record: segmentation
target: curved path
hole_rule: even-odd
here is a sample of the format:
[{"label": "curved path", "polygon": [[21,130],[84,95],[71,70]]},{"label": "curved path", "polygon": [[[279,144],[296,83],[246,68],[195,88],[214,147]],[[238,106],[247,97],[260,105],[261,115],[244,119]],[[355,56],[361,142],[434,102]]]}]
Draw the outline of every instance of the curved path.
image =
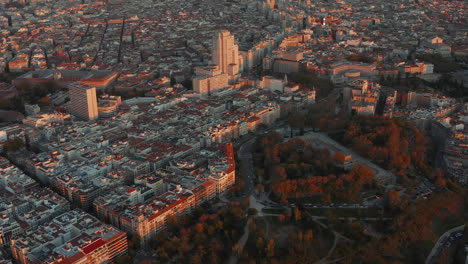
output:
[{"label": "curved path", "polygon": [[[244,247],[248,239],[249,235],[250,232],[249,227],[251,220],[251,218],[249,218],[244,228],[244,233],[241,237],[237,243],[239,245],[239,249],[238,250],[237,255],[241,255]],[[232,255],[229,259],[227,263],[230,264],[235,264],[238,262],[238,258],[236,255]]]},{"label": "curved path", "polygon": [[[334,241],[332,246],[328,252],[327,256],[324,257],[318,261],[313,264],[321,264],[332,263],[340,260],[342,259],[338,259],[334,261],[328,261],[328,260],[333,253],[336,247],[340,240],[354,241],[350,239],[335,231],[333,231],[334,237]],[[308,212],[305,213],[310,217],[313,221],[318,224],[322,227],[326,229],[330,229],[329,227],[320,221],[318,220],[322,217],[312,215]]]},{"label": "curved path", "polygon": [[425,264],[428,264],[435,263],[435,260],[437,260],[437,256],[440,254],[441,250],[441,245],[446,242],[446,238],[447,240],[451,235],[453,233],[459,231],[463,231],[464,229],[464,225],[462,225],[451,229],[447,231],[443,234],[440,237],[437,242],[432,249],[430,253],[426,259]]}]

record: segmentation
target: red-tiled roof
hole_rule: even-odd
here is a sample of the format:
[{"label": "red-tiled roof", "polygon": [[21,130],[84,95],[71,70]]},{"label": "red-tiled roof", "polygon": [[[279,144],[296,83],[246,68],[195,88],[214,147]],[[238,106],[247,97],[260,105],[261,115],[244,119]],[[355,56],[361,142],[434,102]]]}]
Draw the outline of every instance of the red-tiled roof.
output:
[{"label": "red-tiled roof", "polygon": [[101,238],[94,242],[84,247],[82,250],[85,254],[88,254],[92,252],[105,244],[105,240],[104,242]]}]

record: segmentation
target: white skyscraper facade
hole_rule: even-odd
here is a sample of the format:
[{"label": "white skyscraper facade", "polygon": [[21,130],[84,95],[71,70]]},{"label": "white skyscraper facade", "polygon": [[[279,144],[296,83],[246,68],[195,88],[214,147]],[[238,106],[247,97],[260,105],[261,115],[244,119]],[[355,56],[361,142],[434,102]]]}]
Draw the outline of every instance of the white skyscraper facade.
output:
[{"label": "white skyscraper facade", "polygon": [[71,113],[75,116],[82,120],[94,120],[98,119],[98,109],[96,92],[96,88],[92,86],[89,86],[83,83],[76,82],[72,83],[68,86],[69,90],[70,102]]},{"label": "white skyscraper facade", "polygon": [[215,33],[213,40],[211,64],[205,67],[199,67],[195,68],[195,73],[196,75],[193,80],[194,91],[202,95],[211,95],[211,93],[217,90],[230,87],[229,83],[234,83],[238,80],[240,68],[243,60],[241,56],[239,56],[239,49],[237,44],[235,44],[235,38],[228,30],[222,30]]}]

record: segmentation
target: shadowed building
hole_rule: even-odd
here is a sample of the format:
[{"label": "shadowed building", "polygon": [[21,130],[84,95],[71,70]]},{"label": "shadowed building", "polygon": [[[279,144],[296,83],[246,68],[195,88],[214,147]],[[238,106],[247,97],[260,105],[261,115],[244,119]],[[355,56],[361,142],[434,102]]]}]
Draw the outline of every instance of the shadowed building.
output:
[{"label": "shadowed building", "polygon": [[78,118],[82,120],[94,120],[98,118],[98,110],[96,92],[96,88],[82,83],[75,82],[68,86],[69,90],[70,100],[70,109],[72,114]]},{"label": "shadowed building", "polygon": [[230,34],[230,32],[226,30],[222,30],[217,33],[213,39],[212,56],[212,63],[219,66],[222,73],[226,73],[230,75],[237,75],[239,72],[240,59],[239,56],[239,49],[237,44],[235,44],[235,40],[234,36]]},{"label": "shadowed building", "polygon": [[221,30],[214,35],[213,40],[211,64],[205,67],[195,67],[195,73],[196,75],[193,80],[194,91],[202,95],[206,95],[210,96],[212,92],[218,90],[229,87],[229,84],[234,82],[238,79],[240,67],[243,63],[243,59],[239,54],[239,49],[237,44],[235,44],[235,37],[226,30]]},{"label": "shadowed building", "polygon": [[15,86],[23,82],[27,82],[33,85],[47,81],[56,81],[60,85],[66,85],[75,82],[79,82],[99,88],[103,88],[106,87],[113,81],[117,78],[118,73],[113,71],[105,70],[82,71],[64,70],[59,70],[43,69],[45,70],[40,70],[28,72],[20,76],[12,81]]}]

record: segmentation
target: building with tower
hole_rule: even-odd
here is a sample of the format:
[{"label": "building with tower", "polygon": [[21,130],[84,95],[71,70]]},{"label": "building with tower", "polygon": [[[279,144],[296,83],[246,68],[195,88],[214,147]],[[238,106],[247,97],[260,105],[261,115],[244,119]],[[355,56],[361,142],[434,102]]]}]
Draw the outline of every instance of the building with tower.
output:
[{"label": "building with tower", "polygon": [[70,102],[70,110],[73,115],[82,120],[86,120],[87,121],[91,120],[95,120],[99,117],[98,112],[98,107],[96,93],[96,88],[79,82],[75,82],[68,85],[69,90]]},{"label": "building with tower", "polygon": [[230,32],[226,30],[218,31],[213,38],[212,55],[212,64],[218,65],[221,72],[229,75],[233,77],[239,75],[239,69],[242,64],[242,59],[239,55],[239,49],[237,44],[235,44],[235,40],[234,36],[230,34]]}]

